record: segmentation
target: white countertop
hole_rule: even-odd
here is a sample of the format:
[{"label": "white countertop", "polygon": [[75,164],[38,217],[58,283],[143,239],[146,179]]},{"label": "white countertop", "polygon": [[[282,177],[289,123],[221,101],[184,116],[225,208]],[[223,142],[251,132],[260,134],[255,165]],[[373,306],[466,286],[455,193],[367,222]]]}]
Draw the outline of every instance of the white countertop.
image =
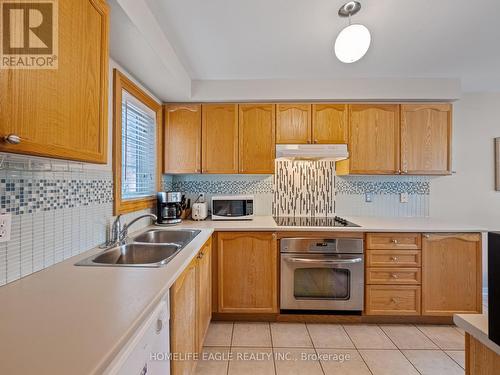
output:
[{"label": "white countertop", "polygon": [[500,346],[488,338],[488,316],[485,314],[455,314],[454,317],[454,323],[459,327],[463,329],[472,336],[500,356]]},{"label": "white countertop", "polygon": [[84,253],[0,288],[0,374],[19,375],[33,374],[42,375],[66,374],[77,375],[100,374],[126,343],[138,327],[144,321],[177,278],[212,234],[213,230],[205,229],[165,266],[160,268],[104,267],[73,266],[76,262],[102,250],[94,249]]},{"label": "white countertop", "polygon": [[256,216],[253,220],[239,221],[214,221],[210,220],[198,221],[185,221],[174,227],[179,228],[185,227],[203,229],[212,229],[216,231],[300,231],[304,230],[311,231],[345,231],[378,232],[486,232],[487,230],[469,222],[454,222],[437,219],[427,218],[414,218],[358,217],[343,217],[356,224],[360,225],[360,227],[296,227],[278,226],[272,216]]},{"label": "white countertop", "polygon": [[305,227],[278,227],[271,216],[260,216],[251,221],[186,221],[179,225],[162,229],[171,230],[186,228],[202,229],[201,233],[166,266],[158,268],[102,267],[76,267],[74,263],[102,250],[94,249],[84,253],[0,288],[0,374],[52,374],[96,374],[102,372],[156,305],[214,231],[352,231],[373,232],[377,231],[398,232],[479,232],[484,230],[474,225],[447,222],[425,218],[372,218],[348,217],[347,219],[362,226],[357,228]]}]

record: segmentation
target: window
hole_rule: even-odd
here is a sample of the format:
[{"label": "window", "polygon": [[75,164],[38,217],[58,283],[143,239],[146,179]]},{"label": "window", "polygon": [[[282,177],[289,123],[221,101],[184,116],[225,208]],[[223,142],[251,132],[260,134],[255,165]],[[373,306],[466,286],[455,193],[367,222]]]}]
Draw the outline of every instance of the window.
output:
[{"label": "window", "polygon": [[161,152],[161,106],[115,68],[114,75],[114,152],[113,159],[115,190],[115,214],[128,212],[154,206],[156,193],[159,189],[160,173],[159,156]]}]

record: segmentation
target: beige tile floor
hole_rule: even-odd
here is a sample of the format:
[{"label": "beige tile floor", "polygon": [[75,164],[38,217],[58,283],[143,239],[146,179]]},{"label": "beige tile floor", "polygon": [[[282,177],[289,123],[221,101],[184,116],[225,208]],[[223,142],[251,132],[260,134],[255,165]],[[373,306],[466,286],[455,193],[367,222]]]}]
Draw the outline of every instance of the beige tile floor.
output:
[{"label": "beige tile floor", "polygon": [[204,375],[292,375],[296,374],[317,375],[447,375],[464,375],[464,332],[454,326],[398,325],[355,324],[349,325],[331,324],[215,322],[210,325],[205,343],[204,354],[197,367],[197,374]]}]

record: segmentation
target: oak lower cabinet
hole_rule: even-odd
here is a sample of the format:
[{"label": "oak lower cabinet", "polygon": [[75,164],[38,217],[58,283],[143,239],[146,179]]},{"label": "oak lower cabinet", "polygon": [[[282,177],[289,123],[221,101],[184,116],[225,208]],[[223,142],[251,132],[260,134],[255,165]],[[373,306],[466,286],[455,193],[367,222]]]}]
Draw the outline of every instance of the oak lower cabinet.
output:
[{"label": "oak lower cabinet", "polygon": [[450,316],[456,313],[482,313],[482,270],[481,258],[482,254],[481,233],[457,233],[443,234],[423,234],[422,249],[422,315]]},{"label": "oak lower cabinet", "polygon": [[201,173],[201,137],[202,133],[201,112],[201,105],[197,104],[169,104],[164,106],[164,173]]},{"label": "oak lower cabinet", "polygon": [[392,315],[396,316],[407,315],[420,315],[421,307],[421,287],[414,285],[368,285],[366,291],[366,315]]},{"label": "oak lower cabinet", "polygon": [[212,296],[211,283],[211,239],[209,239],[196,256],[175,282],[170,290],[171,308],[170,333],[171,337],[170,342],[171,353],[175,353],[179,357],[171,359],[171,375],[188,375],[193,373],[196,365],[195,353],[200,353],[211,318],[211,300]]},{"label": "oak lower cabinet", "polygon": [[[52,38],[58,38],[58,50],[46,53],[57,57],[57,69],[23,69],[0,68],[0,152],[6,152],[41,156],[97,163],[107,163],[108,105],[108,55],[109,9],[105,0],[74,0],[58,2],[58,31]],[[19,137],[19,143],[9,143],[6,139],[10,135]],[[46,37],[46,24],[41,24]],[[10,136],[11,142],[16,139]],[[6,44],[9,38],[4,38]],[[48,45],[53,41],[46,41]]]},{"label": "oak lower cabinet", "polygon": [[272,233],[256,232],[219,232],[217,236],[218,284],[218,313],[278,313],[278,281],[277,277],[278,265],[278,253],[276,236]]},{"label": "oak lower cabinet", "polygon": [[451,174],[451,104],[405,104],[401,106],[401,170],[403,174],[442,175]]},{"label": "oak lower cabinet", "polygon": [[239,104],[239,172],[245,174],[274,174],[275,145],[275,104]]},{"label": "oak lower cabinet", "polygon": [[197,312],[198,316],[197,327],[197,347],[199,352],[201,351],[206,334],[211,320],[212,314],[212,261],[211,238],[198,254],[197,293],[197,301],[198,305]]},{"label": "oak lower cabinet", "polygon": [[171,351],[180,357],[171,359],[171,369],[172,375],[187,375],[193,373],[196,363],[193,357],[189,357],[198,351],[197,338],[197,306],[196,302],[197,298],[197,288],[196,284],[197,274],[197,263],[195,259],[184,271],[171,288],[171,313],[170,330],[171,340],[170,345]]},{"label": "oak lower cabinet", "polygon": [[366,261],[365,278],[366,288],[365,315],[392,315],[396,316],[407,315],[421,315],[421,233],[367,233],[366,238]]}]

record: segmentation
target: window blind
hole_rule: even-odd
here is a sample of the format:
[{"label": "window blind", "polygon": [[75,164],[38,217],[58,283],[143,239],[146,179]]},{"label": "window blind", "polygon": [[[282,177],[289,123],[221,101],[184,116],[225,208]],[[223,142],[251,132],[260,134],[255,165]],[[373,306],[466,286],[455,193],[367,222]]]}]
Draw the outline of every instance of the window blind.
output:
[{"label": "window blind", "polygon": [[156,194],[156,165],[157,161],[156,154],[156,114],[131,95],[124,90],[122,97],[122,199],[132,199],[150,196]]}]

